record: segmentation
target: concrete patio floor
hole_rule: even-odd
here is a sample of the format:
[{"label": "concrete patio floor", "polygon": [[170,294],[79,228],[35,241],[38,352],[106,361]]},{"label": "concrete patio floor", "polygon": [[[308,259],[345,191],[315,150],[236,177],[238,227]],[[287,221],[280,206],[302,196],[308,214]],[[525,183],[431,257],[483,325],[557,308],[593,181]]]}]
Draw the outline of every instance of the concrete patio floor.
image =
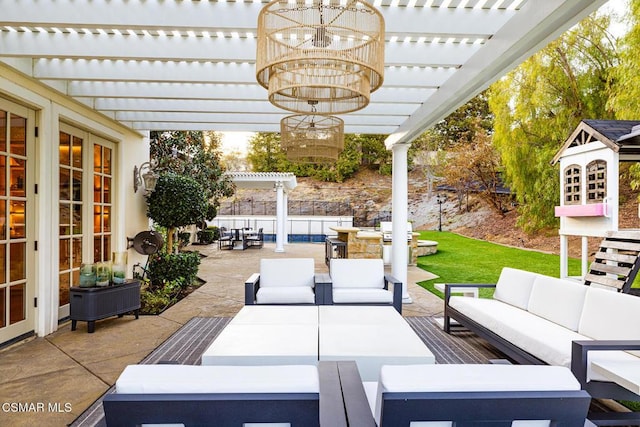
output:
[{"label": "concrete patio floor", "polygon": [[[286,244],[284,253],[274,253],[275,245],[266,243],[263,249],[250,249],[243,251],[219,251],[216,245],[192,247],[204,254],[198,275],[207,282],[187,297],[158,316],[142,316],[136,321],[133,316],[115,317],[96,322],[95,334],[87,334],[87,322],[79,322],[76,331],[71,331],[70,321],[60,325],[59,331],[42,338],[33,338],[0,351],[0,426],[64,426],[70,424],[112,385],[126,365],[139,362],[193,317],[232,317],[244,306],[244,281],[253,273],[258,271],[260,258],[278,258],[307,257],[314,258],[317,272],[327,272],[323,244]],[[414,302],[403,305],[403,316],[429,316],[441,313],[444,307],[441,300],[415,283],[435,277],[416,267],[409,267],[409,294]]]}]

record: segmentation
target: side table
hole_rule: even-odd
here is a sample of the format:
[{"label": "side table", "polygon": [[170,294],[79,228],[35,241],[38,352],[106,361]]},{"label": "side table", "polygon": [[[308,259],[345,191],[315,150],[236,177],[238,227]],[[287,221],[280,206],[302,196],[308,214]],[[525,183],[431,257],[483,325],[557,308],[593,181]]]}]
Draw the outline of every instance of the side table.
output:
[{"label": "side table", "polygon": [[129,312],[134,312],[135,318],[138,319],[140,306],[140,280],[127,280],[125,283],[103,287],[84,288],[78,287],[70,287],[70,317],[72,322],[71,329],[72,331],[76,330],[77,321],[88,321],[88,333],[93,333],[95,329],[95,321],[116,315],[120,317]]}]

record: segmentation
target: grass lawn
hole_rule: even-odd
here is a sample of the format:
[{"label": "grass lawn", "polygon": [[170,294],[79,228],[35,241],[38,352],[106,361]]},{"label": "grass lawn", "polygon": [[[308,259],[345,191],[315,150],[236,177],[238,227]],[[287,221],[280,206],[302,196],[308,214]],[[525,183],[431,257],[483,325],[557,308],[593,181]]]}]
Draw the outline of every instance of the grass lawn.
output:
[{"label": "grass lawn", "polygon": [[[420,231],[420,239],[438,241],[438,250],[436,254],[418,258],[418,266],[423,269],[439,276],[439,278],[418,283],[423,287],[442,298],[442,294],[432,286],[436,283],[496,283],[503,267],[510,267],[539,273],[559,278],[560,264],[560,256],[540,252],[508,247],[484,241],[472,239],[448,232],[428,231]],[[569,275],[580,276],[580,259],[569,259]],[[494,289],[480,289],[480,296],[487,297],[492,295]]]}]

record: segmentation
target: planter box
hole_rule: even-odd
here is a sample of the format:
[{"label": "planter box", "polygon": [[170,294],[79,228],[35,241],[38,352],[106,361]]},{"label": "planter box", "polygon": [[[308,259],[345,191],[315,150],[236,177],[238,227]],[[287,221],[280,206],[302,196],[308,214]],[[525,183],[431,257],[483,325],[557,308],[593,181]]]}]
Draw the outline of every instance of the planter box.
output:
[{"label": "planter box", "polygon": [[140,282],[137,280],[128,280],[123,284],[119,284],[110,286],[89,288],[70,287],[70,317],[72,321],[72,331],[76,329],[77,321],[88,321],[88,332],[93,333],[95,329],[95,321],[116,315],[120,317],[126,313],[130,312],[134,312],[136,320],[139,316],[140,302]]},{"label": "planter box", "polygon": [[591,204],[579,205],[575,205],[555,206],[555,217],[599,217],[607,215],[607,205],[604,203],[595,203]]}]

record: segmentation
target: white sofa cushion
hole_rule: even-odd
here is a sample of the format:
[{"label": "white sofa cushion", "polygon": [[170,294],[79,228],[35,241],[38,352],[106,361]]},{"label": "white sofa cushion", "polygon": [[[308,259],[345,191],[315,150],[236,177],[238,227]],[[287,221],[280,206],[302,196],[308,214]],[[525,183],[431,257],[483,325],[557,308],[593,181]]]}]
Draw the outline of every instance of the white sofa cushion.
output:
[{"label": "white sofa cushion", "polygon": [[531,354],[551,365],[569,367],[571,359],[571,341],[576,340],[588,340],[589,338],[526,311],[496,300],[480,298],[472,298],[455,296],[450,299],[451,306],[493,332]]},{"label": "white sofa cushion", "polygon": [[384,289],[370,288],[333,288],[333,303],[393,303],[393,296],[392,292]]},{"label": "white sofa cushion", "polygon": [[567,367],[539,365],[469,364],[427,364],[423,365],[386,365],[382,367],[379,381],[384,392],[440,392],[507,391],[557,391],[580,390],[580,384]]},{"label": "white sofa cushion", "polygon": [[528,305],[528,311],[574,331],[578,331],[579,324],[586,292],[588,288],[581,283],[540,275],[534,280]]},{"label": "white sofa cushion", "polygon": [[330,266],[330,272],[333,288],[384,288],[384,264],[382,259],[331,259]]},{"label": "white sofa cushion", "polygon": [[538,276],[538,274],[522,270],[507,267],[503,267],[495,289],[494,298],[522,309],[527,310],[530,294],[534,279]]},{"label": "white sofa cushion", "polygon": [[261,259],[260,264],[260,288],[273,287],[280,287],[291,286],[289,287],[303,286],[314,287],[315,270],[314,259],[310,258],[281,258],[279,259]]},{"label": "white sofa cushion", "polygon": [[267,287],[263,288],[261,285],[256,294],[256,300],[257,304],[282,304],[315,303],[315,295],[313,289],[307,286],[301,286],[295,287],[291,286],[273,287]]},{"label": "white sofa cushion", "polygon": [[603,290],[589,286],[586,295],[578,332],[584,335],[599,340],[640,340],[640,303],[640,298],[636,296]]},{"label": "white sofa cushion", "polygon": [[319,380],[317,367],[308,365],[262,366],[204,366],[182,365],[128,365],[116,382],[116,393],[140,394],[145,393],[319,393]]},{"label": "white sofa cushion", "polygon": [[[580,385],[568,368],[555,366],[533,365],[485,365],[434,364],[430,365],[385,365],[381,369],[375,402],[372,412],[378,424],[382,410],[382,392],[472,392],[505,391],[559,391],[580,390]],[[369,384],[365,388],[370,405],[373,400],[370,395],[373,391],[373,387]]]}]

